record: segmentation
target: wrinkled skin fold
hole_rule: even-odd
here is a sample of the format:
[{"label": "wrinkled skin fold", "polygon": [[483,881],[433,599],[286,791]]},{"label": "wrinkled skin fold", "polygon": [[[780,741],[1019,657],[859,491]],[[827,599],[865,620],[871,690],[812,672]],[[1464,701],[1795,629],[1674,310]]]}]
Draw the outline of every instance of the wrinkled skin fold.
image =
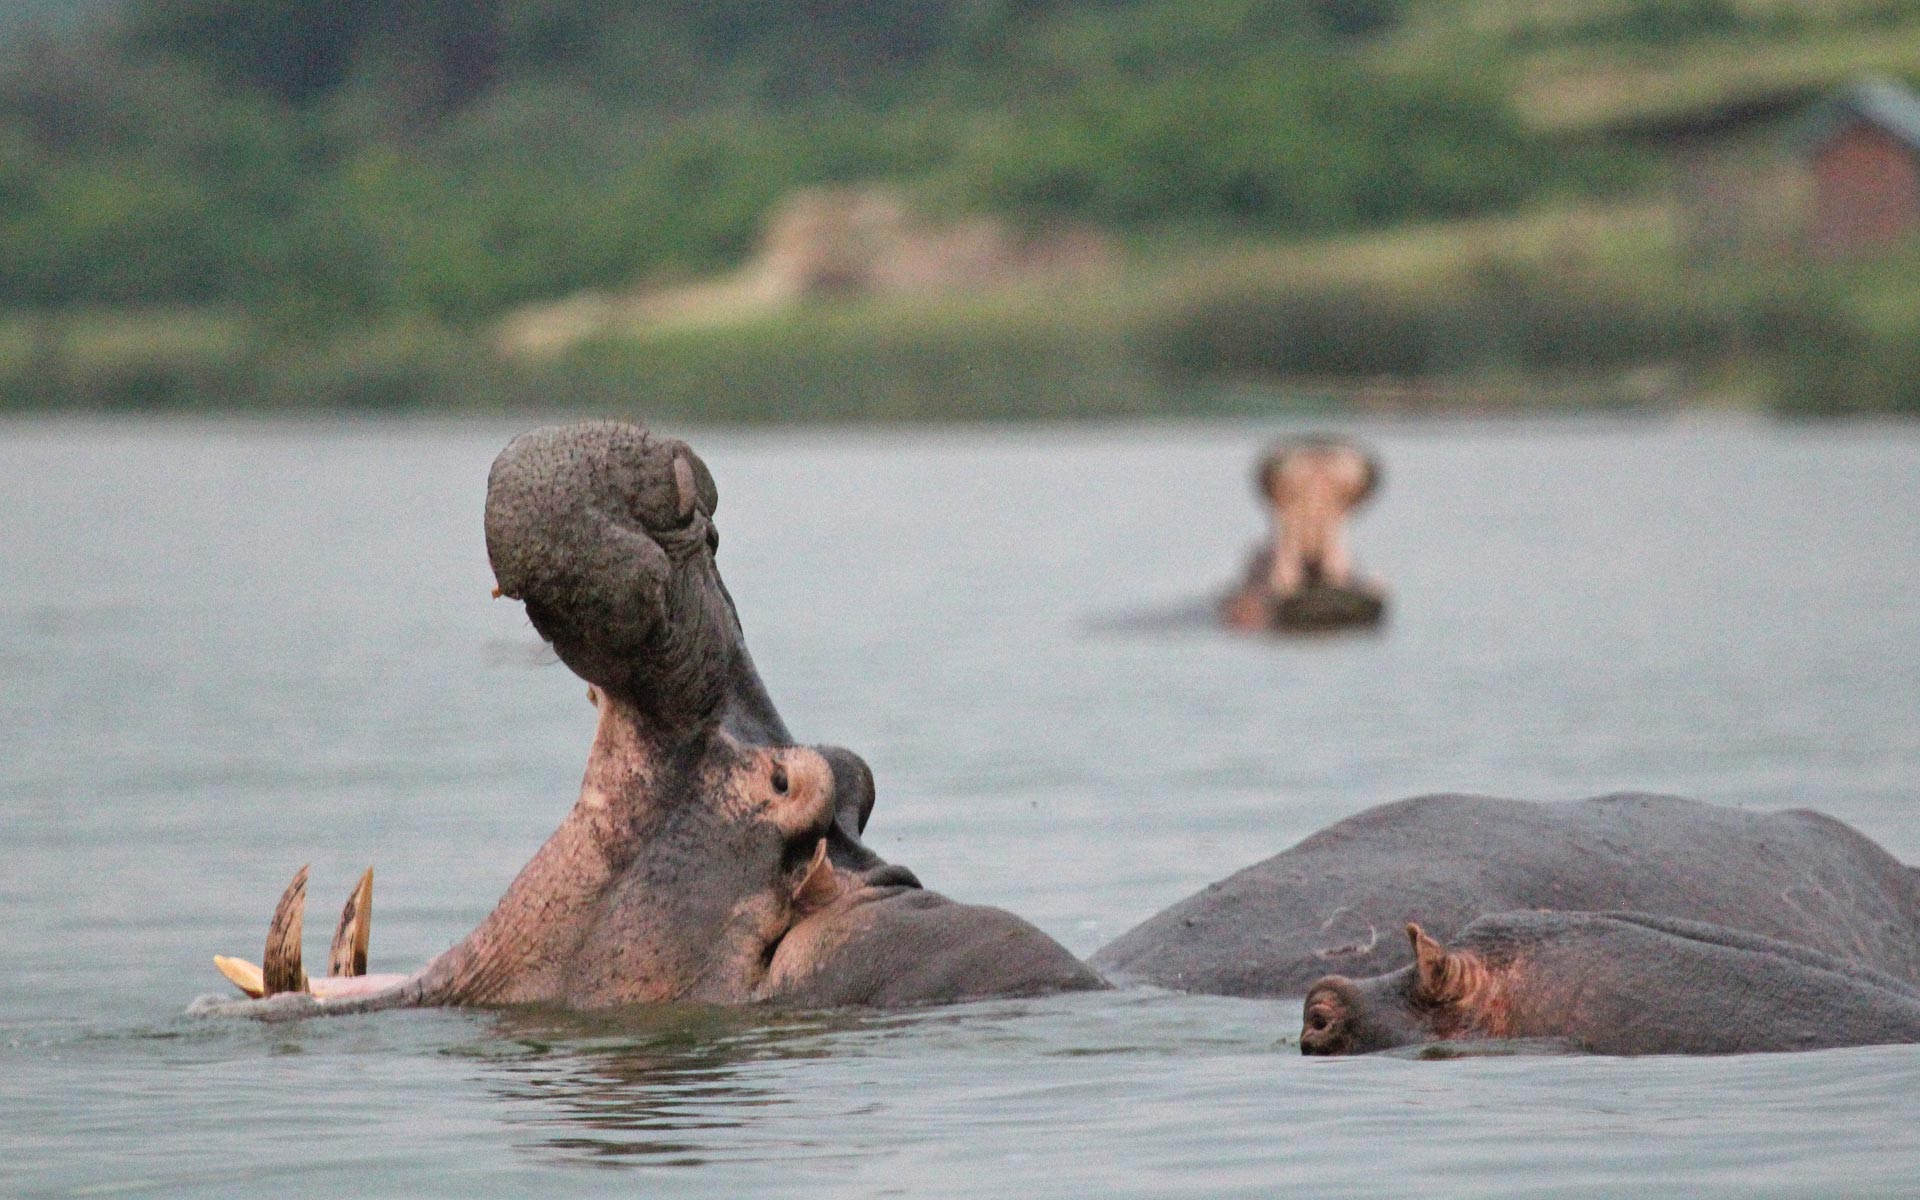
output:
[{"label": "wrinkled skin fold", "polygon": [[1920,989],[1878,971],[1795,944],[1713,925],[1631,913],[1515,912],[1476,919],[1445,947],[1414,924],[1406,930],[1415,961],[1397,971],[1363,980],[1330,975],[1309,987],[1303,1007],[1301,1049],[1307,1055],[1359,1054],[1427,1043],[1544,1039],[1603,1055],[1716,1054],[1807,1050],[1920,1041]]},{"label": "wrinkled skin fold", "polygon": [[578,802],[474,932],[411,976],[365,977],[365,912],[371,908],[370,881],[349,900],[326,977],[307,979],[298,962],[304,868],[273,922],[264,967],[224,959],[220,969],[258,999],[197,1005],[198,1010],[277,1017],[411,1005],[552,1004],[579,1008],[678,1001],[719,1004],[896,1005],[1102,987],[1100,978],[1039,930],[1002,910],[959,904],[922,889],[912,872],[886,863],[860,840],[875,798],[867,764],[845,748],[795,746],[757,673],[715,561],[717,489],[705,465],[686,444],[625,423],[593,422],[530,431],[499,455],[489,476],[485,526],[499,593],[519,600],[563,663],[588,682],[598,719]]}]

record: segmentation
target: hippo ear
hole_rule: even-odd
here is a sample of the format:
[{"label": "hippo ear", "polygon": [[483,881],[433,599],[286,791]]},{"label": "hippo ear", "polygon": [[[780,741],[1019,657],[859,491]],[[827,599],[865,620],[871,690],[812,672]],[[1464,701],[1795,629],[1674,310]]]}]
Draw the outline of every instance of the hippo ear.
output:
[{"label": "hippo ear", "polygon": [[828,844],[826,838],[820,838],[806,872],[794,890],[792,901],[796,910],[811,911],[825,906],[839,895],[841,886],[827,855]]},{"label": "hippo ear", "polygon": [[1281,447],[1276,446],[1270,449],[1261,459],[1257,465],[1254,474],[1254,482],[1257,498],[1264,503],[1272,502],[1277,473],[1285,453]]},{"label": "hippo ear", "polygon": [[1468,955],[1451,953],[1413,922],[1406,927],[1415,957],[1414,998],[1422,1002],[1436,1004],[1452,1003],[1461,999],[1469,989],[1473,975],[1473,964]]}]

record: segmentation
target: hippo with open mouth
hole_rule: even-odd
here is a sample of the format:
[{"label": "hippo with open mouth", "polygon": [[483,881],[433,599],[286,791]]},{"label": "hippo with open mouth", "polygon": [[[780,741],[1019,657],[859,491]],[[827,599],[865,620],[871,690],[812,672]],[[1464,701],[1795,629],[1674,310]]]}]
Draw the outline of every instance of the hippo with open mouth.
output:
[{"label": "hippo with open mouth", "polygon": [[751,662],[733,604],[715,566],[717,489],[705,465],[685,444],[621,422],[593,422],[536,430],[513,440],[491,467],[486,506],[487,547],[501,594],[521,600],[534,627],[587,683],[599,717],[578,802],[474,932],[410,976],[366,976],[371,874],[349,896],[323,977],[307,978],[299,955],[307,872],[297,874],[274,916],[261,966],[221,957],[220,969],[255,1000],[196,1004],[196,1011],[285,1017],[410,1005],[554,1004],[581,1008],[676,1001],[722,1004],[893,1005],[1102,988],[1100,978],[1037,928],[999,909],[957,903],[923,889],[910,870],[886,863],[860,840],[875,797],[867,765],[844,748],[795,746]]},{"label": "hippo with open mouth", "polygon": [[1479,918],[1460,932],[1449,949],[1414,924],[1406,926],[1415,961],[1395,972],[1363,980],[1330,975],[1309,987],[1303,1007],[1301,1053],[1312,1055],[1358,1054],[1427,1043],[1546,1039],[1592,1053],[1624,1055],[1745,1053],[1920,1042],[1920,992],[1906,982],[1803,946],[1712,925],[1623,912],[1514,912]]},{"label": "hippo with open mouth", "polygon": [[1250,556],[1242,582],[1218,602],[1219,619],[1229,627],[1246,631],[1324,631],[1377,625],[1387,609],[1385,588],[1357,573],[1346,537],[1347,518],[1377,492],[1381,472],[1377,457],[1359,444],[1341,437],[1313,435],[1283,440],[1268,449],[1255,471],[1255,489],[1269,511],[1269,541]]}]

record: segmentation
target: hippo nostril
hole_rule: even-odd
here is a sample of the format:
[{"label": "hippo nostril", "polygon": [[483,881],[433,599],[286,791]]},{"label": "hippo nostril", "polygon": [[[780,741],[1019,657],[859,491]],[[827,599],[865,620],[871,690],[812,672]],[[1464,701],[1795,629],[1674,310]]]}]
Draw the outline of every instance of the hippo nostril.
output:
[{"label": "hippo nostril", "polygon": [[772,768],[771,777],[771,785],[775,793],[783,796],[788,793],[790,784],[788,774],[783,764],[776,763]]},{"label": "hippo nostril", "polygon": [[685,454],[676,453],[673,459],[672,469],[675,488],[676,518],[683,526],[691,521],[698,501],[698,488],[693,468]]}]

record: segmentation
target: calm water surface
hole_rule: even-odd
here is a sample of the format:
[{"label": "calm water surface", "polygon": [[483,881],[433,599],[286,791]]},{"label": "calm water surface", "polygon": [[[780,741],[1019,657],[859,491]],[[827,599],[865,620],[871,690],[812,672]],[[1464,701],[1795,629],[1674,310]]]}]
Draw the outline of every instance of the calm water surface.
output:
[{"label": "calm water surface", "polygon": [[[515,604],[493,601],[479,522],[487,463],[517,425],[0,424],[0,1195],[411,1195],[1202,1196],[1911,1195],[1920,1190],[1920,1046],[1724,1059],[1302,1060],[1296,1006],[1138,991],[875,1015],[400,1013],[274,1027],[180,1016],[194,995],[220,989],[209,954],[257,954],[271,905],[295,866],[312,861],[318,925],[368,862],[378,867],[373,969],[408,970],[469,930],[572,802],[592,725],[582,686],[543,650]],[[721,484],[722,562],[762,670],[796,733],[858,748],[881,780],[869,840],[947,894],[1016,909],[1083,954],[1192,890],[1371,803],[1436,789],[1555,799],[1640,787],[1758,808],[1818,806],[1920,862],[1920,429],[1564,423],[1388,425],[1367,430],[1389,463],[1385,492],[1356,532],[1362,558],[1397,588],[1393,626],[1381,636],[1281,644],[1232,637],[1173,619],[1233,575],[1259,528],[1248,467],[1271,429],[1237,426],[926,432],[694,433]]]}]

